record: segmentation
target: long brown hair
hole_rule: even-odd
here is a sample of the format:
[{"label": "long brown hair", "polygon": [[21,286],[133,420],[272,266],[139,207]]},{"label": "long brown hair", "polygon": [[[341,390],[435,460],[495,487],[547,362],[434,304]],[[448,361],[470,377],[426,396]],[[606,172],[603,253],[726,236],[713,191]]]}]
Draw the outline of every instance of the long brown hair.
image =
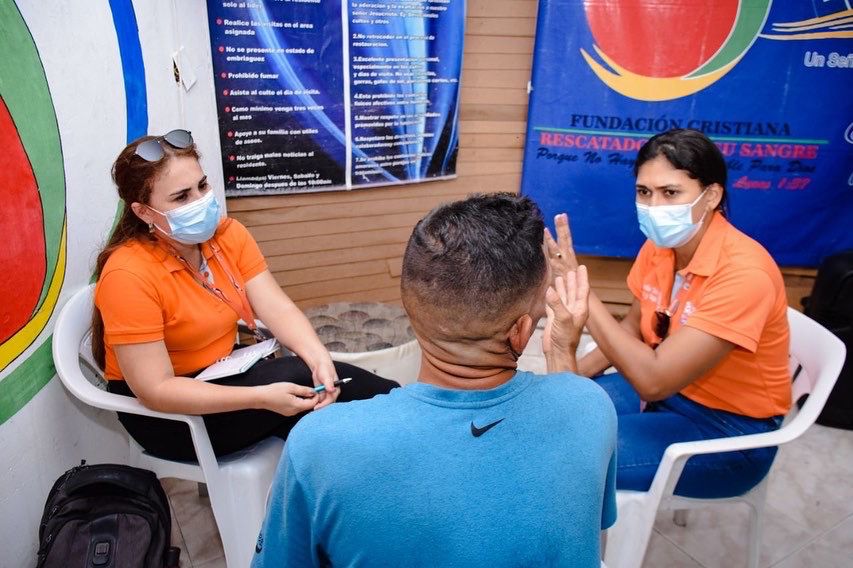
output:
[{"label": "long brown hair", "polygon": [[[122,203],[120,216],[106,244],[97,257],[94,276],[98,280],[106,263],[113,252],[134,239],[154,241],[155,237],[150,233],[149,226],[132,211],[131,204],[135,202],[148,205],[154,181],[163,173],[172,157],[192,157],[198,160],[200,156],[194,143],[184,149],[176,148],[161,139],[160,144],[164,152],[163,156],[157,161],[148,161],[136,155],[137,146],[144,142],[159,138],[154,136],[143,136],[127,145],[118,156],[111,169],[112,179],[116,186]],[[93,310],[92,325],[92,353],[100,368],[105,369],[106,352],[104,340],[104,323],[99,309],[95,306]]]}]

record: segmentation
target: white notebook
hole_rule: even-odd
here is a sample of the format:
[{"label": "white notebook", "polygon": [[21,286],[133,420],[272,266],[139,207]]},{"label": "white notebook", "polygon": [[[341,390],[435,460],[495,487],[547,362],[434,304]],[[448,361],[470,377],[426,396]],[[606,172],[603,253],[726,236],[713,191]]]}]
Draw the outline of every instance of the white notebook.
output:
[{"label": "white notebook", "polygon": [[233,351],[232,354],[221,359],[208,367],[194,378],[201,380],[206,381],[239,374],[246,371],[259,360],[278,351],[279,345],[277,340],[273,338]]}]

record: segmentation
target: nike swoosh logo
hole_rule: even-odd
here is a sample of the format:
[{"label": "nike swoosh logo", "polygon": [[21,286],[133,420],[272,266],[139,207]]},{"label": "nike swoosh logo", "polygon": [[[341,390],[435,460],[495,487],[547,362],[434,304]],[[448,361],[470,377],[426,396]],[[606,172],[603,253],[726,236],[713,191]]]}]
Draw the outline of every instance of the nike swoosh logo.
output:
[{"label": "nike swoosh logo", "polygon": [[492,428],[504,420],[502,417],[501,419],[486,425],[480,428],[476,426],[472,420],[471,425],[471,432],[474,437],[479,437]]}]

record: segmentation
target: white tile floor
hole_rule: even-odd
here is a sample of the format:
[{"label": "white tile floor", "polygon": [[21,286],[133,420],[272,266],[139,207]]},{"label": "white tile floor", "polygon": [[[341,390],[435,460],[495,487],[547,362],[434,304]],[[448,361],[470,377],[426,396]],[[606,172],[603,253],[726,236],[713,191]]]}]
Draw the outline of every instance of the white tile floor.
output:
[{"label": "white tile floor", "polygon": [[[781,448],[771,471],[760,564],[764,567],[785,568],[845,568],[853,566],[853,432],[815,425],[801,438]],[[686,527],[678,527],[672,521],[671,514],[661,514],[658,518],[645,561],[645,567],[725,568],[745,566],[748,513],[745,505],[721,505],[690,511]],[[181,567],[207,568],[226,567],[208,498],[199,497],[196,483],[164,479],[164,486],[171,500],[174,520],[173,543],[183,548]],[[535,372],[545,367],[541,357],[531,356],[538,347],[531,345],[520,365]]]}]

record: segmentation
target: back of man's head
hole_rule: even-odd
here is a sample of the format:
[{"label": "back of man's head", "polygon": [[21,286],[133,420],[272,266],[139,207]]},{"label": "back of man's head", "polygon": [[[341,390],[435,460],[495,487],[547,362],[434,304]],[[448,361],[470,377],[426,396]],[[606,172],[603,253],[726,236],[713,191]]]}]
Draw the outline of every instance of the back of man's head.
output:
[{"label": "back of man's head", "polygon": [[507,329],[520,316],[529,312],[537,297],[544,294],[543,285],[548,270],[542,246],[544,225],[539,208],[528,198],[508,193],[486,194],[475,194],[464,200],[442,205],[434,209],[415,226],[404,256],[401,281],[402,300],[415,329],[421,336],[446,341],[473,341],[486,338]]}]

